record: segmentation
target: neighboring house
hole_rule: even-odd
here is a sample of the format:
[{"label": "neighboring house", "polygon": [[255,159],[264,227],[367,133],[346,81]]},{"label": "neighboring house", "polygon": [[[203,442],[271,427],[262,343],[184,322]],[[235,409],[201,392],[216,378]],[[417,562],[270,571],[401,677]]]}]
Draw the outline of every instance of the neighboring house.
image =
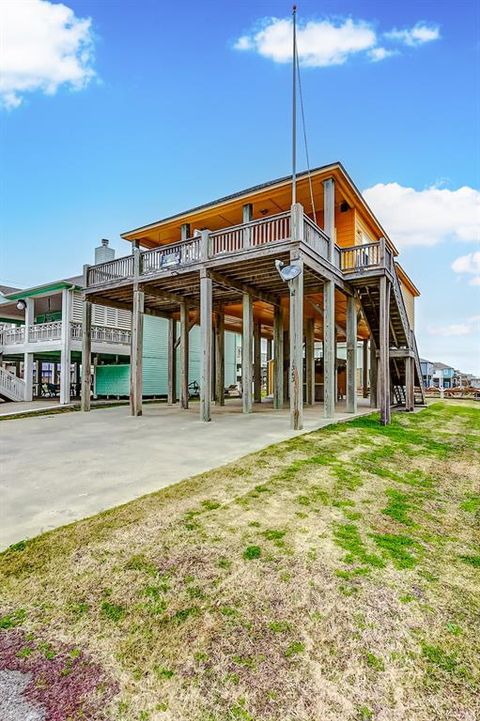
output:
[{"label": "neighboring house", "polygon": [[[261,402],[262,376],[262,339],[273,340],[273,392],[275,409],[289,401],[292,427],[302,428],[303,405],[322,400],[326,417],[333,418],[340,381],[345,385],[347,411],[355,411],[357,399],[357,342],[362,342],[370,359],[369,384],[372,407],[380,407],[382,422],[389,422],[392,400],[413,410],[416,384],[420,401],[424,399],[422,376],[414,332],[416,287],[396,260],[397,250],[340,163],[335,163],[296,176],[296,202],[292,206],[292,176],[276,179],[142,226],[121,235],[134,246],[127,256],[86,268],[86,302],[132,310],[132,357],[131,413],[140,416],[145,392],[142,349],[145,320],[150,316],[168,319],[167,378],[169,398],[174,394],[176,364],[173,360],[178,341],[181,406],[187,408],[190,365],[189,329],[199,325],[199,348],[201,361],[200,418],[210,421],[212,396],[221,405],[224,401],[222,368],[226,363],[224,330],[242,334],[240,371],[244,413],[252,412],[254,402]],[[90,366],[90,322],[85,312],[83,356],[85,369]],[[336,342],[346,344],[346,361],[337,362]],[[89,396],[82,398],[83,410],[89,410]],[[317,359],[316,347],[322,342],[322,357]]]},{"label": "neighboring house", "polygon": [[434,362],[433,365],[434,372],[433,373],[433,386],[446,389],[449,388],[453,388],[454,386],[455,369],[452,367],[440,362]]},{"label": "neighboring house", "polygon": [[[60,403],[65,404],[80,396],[83,298],[81,275],[23,289],[0,286],[0,398],[4,400],[21,401],[41,397],[59,397]],[[92,309],[92,364],[93,368],[92,391],[95,396],[129,396],[131,326],[131,314],[129,310],[95,304]],[[143,371],[145,396],[161,396],[167,394],[167,366],[168,320],[146,315],[144,333]],[[226,356],[225,371],[225,383],[227,387],[236,382],[236,369],[235,365],[237,334],[227,333],[225,337]],[[192,328],[191,337],[190,377],[193,384],[198,384],[200,376],[198,342],[198,328]],[[108,245],[108,241],[104,240],[95,251],[96,262],[107,262],[114,259],[114,251]]]},{"label": "neighboring house", "polygon": [[424,385],[427,389],[433,385],[434,365],[433,362],[429,361],[425,359],[421,359],[420,363],[421,365],[422,376]]},{"label": "neighboring house", "polygon": [[472,377],[470,383],[471,387],[478,389],[480,389],[480,377]]}]

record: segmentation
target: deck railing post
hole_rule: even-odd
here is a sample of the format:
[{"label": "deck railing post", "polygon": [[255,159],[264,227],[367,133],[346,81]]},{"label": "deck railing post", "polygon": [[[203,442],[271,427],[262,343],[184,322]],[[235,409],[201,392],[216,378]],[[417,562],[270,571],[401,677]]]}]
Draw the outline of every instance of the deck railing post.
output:
[{"label": "deck railing post", "polygon": [[379,266],[382,268],[386,268],[386,242],[384,237],[383,237],[379,239],[379,249],[378,247],[379,255]]},{"label": "deck railing post", "polygon": [[303,281],[303,261],[299,256],[298,251],[290,251],[290,264],[300,268],[300,272],[294,279],[289,281],[289,295],[290,305],[289,320],[290,342],[289,375],[290,417],[290,424],[292,429],[299,430],[303,428],[303,306],[304,302]]},{"label": "deck railing post", "polygon": [[324,329],[323,352],[324,374],[324,414],[325,418],[330,419],[334,418],[336,397],[336,344],[335,339],[336,335],[335,322],[335,285],[333,280],[324,280],[323,293],[323,315]]},{"label": "deck railing post", "polygon": [[335,183],[333,178],[330,178],[323,181],[324,193],[324,230],[329,239],[328,248],[328,259],[330,263],[334,265],[335,261]]},{"label": "deck railing post", "polygon": [[390,283],[385,275],[380,277],[380,292],[379,329],[380,345],[379,350],[380,354],[379,363],[379,401],[381,420],[381,424],[386,425],[390,423],[390,377],[389,354],[389,331]]},{"label": "deck railing post", "polygon": [[[92,304],[88,299],[87,295],[83,300],[82,325],[82,359],[81,364],[82,368],[81,389],[81,409],[84,413],[90,411],[91,405],[91,337],[92,315]],[[89,271],[89,266],[84,264],[83,275],[83,286],[86,288]]]},{"label": "deck railing post", "polygon": [[273,330],[274,334],[274,385],[273,389],[274,397],[274,409],[283,409],[284,395],[283,381],[284,379],[284,339],[283,316],[283,308],[280,306],[274,306],[274,326]]},{"label": "deck railing post", "polygon": [[201,230],[200,249],[200,254],[201,260],[205,261],[209,259],[210,253],[210,230]]},{"label": "deck railing post", "polygon": [[182,409],[188,409],[189,403],[189,393],[188,389],[189,381],[189,309],[187,301],[183,301],[180,306],[180,365],[181,387],[181,405]]},{"label": "deck railing post", "polygon": [[[253,220],[253,205],[249,203],[244,205],[242,211],[242,220],[243,224],[247,224]],[[251,239],[252,231],[251,227],[245,227],[243,230],[243,247],[247,248],[251,246]]]},{"label": "deck railing post", "polygon": [[244,292],[242,301],[243,309],[242,340],[242,397],[243,413],[252,413],[252,384],[253,380],[252,375],[253,347],[253,299],[249,292]]},{"label": "deck railing post", "polygon": [[[201,342],[201,373],[200,396],[200,419],[208,423],[211,419],[212,372],[212,359],[211,355],[212,349],[212,280],[207,276],[205,269],[200,272],[200,308]],[[202,231],[202,241],[203,237],[204,230]]]},{"label": "deck railing post", "polygon": [[355,300],[354,296],[347,296],[347,303],[346,332],[347,347],[346,370],[347,379],[346,398],[346,410],[350,413],[355,413],[357,409],[357,337],[357,314]]}]

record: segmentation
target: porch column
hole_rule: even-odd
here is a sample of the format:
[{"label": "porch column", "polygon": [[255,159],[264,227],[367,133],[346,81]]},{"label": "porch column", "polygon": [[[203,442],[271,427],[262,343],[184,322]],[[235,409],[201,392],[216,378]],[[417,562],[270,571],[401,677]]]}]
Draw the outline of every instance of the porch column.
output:
[{"label": "porch column", "polygon": [[215,380],[216,390],[215,394],[217,404],[221,406],[225,406],[225,362],[224,358],[225,340],[225,334],[224,313],[223,308],[216,313],[215,338]]},{"label": "porch column", "polygon": [[180,233],[180,237],[181,241],[189,239],[191,236],[191,232],[190,225],[189,223],[185,223],[181,225]]},{"label": "porch column", "polygon": [[414,409],[414,360],[412,357],[406,357],[405,360],[405,366],[406,406],[406,411],[412,412]]},{"label": "porch column", "polygon": [[206,275],[206,271],[202,270],[200,276],[200,302],[201,348],[201,372],[200,395],[200,419],[208,423],[211,419],[212,371],[212,280]]},{"label": "porch column", "polygon": [[357,409],[357,314],[354,296],[347,296],[346,338],[346,410],[350,413],[355,413]]},{"label": "porch column", "polygon": [[72,301],[72,292],[68,289],[62,289],[62,317],[61,340],[60,365],[60,405],[70,403],[70,395],[71,381],[70,377],[71,355],[71,335],[70,328]]},{"label": "porch column", "polygon": [[253,301],[252,297],[248,292],[243,292],[243,316],[242,339],[242,389],[243,413],[252,413],[252,383],[253,327]]},{"label": "porch column", "polygon": [[368,339],[364,339],[362,346],[362,394],[363,398],[368,398]]},{"label": "porch column", "polygon": [[283,308],[280,306],[274,306],[274,374],[273,403],[275,409],[282,409],[283,405],[284,397],[283,381],[284,377],[284,347]]},{"label": "porch column", "polygon": [[390,378],[389,355],[389,317],[390,295],[390,284],[385,275],[380,278],[380,298],[379,321],[380,351],[379,364],[379,395],[380,417],[382,425],[390,424],[390,408],[391,404],[390,397]]},{"label": "porch column", "polygon": [[253,368],[254,378],[254,403],[261,403],[261,380],[262,376],[261,371],[261,324],[257,321],[254,325],[254,364]]},{"label": "porch column", "polygon": [[136,416],[142,416],[143,376],[143,344],[144,298],[144,292],[138,287],[133,290],[132,328],[131,337],[130,378],[130,403],[131,415]]},{"label": "porch column", "polygon": [[267,338],[266,351],[266,356],[267,362],[271,360],[272,360],[273,356],[272,349],[273,343],[271,338]]},{"label": "porch column", "polygon": [[187,301],[183,301],[180,306],[180,364],[181,386],[180,390],[181,398],[181,405],[182,409],[188,409],[189,403],[189,393],[188,389],[189,381],[189,307]]},{"label": "porch column", "polygon": [[323,181],[324,195],[324,230],[330,240],[328,248],[328,259],[333,265],[335,258],[334,250],[335,248],[335,184],[333,178]]},{"label": "porch column", "polygon": [[303,300],[303,261],[298,255],[298,251],[290,251],[290,264],[299,267],[301,272],[292,280],[288,282],[290,297],[289,317],[290,353],[289,372],[290,404],[290,424],[292,429],[299,430],[303,428]]},{"label": "porch column", "polygon": [[370,408],[377,408],[378,386],[378,367],[377,348],[372,335],[370,338]]},{"label": "porch column", "polygon": [[336,369],[335,348],[335,288],[334,281],[329,280],[325,280],[323,288],[323,299],[324,331],[323,350],[324,372],[324,416],[328,419],[333,419],[335,412],[336,393],[335,380]]},{"label": "porch column", "polygon": [[176,394],[176,320],[171,316],[168,320],[168,354],[167,363],[168,377],[167,400],[168,405],[172,405],[176,403],[177,399]]},{"label": "porch column", "polygon": [[42,365],[41,361],[37,359],[35,362],[35,384],[36,386],[34,394],[37,398],[41,396],[41,369]]},{"label": "porch column", "polygon": [[82,358],[81,403],[81,410],[85,412],[90,411],[91,405],[91,332],[92,310],[92,303],[85,298],[83,302],[82,329]]},{"label": "porch column", "polygon": [[305,358],[306,380],[306,401],[307,405],[313,405],[315,402],[315,354],[314,345],[315,341],[314,336],[314,318],[306,318],[305,329]]},{"label": "porch column", "polygon": [[24,353],[24,369],[25,393],[24,397],[25,401],[33,401],[33,380],[34,358],[34,353]]}]

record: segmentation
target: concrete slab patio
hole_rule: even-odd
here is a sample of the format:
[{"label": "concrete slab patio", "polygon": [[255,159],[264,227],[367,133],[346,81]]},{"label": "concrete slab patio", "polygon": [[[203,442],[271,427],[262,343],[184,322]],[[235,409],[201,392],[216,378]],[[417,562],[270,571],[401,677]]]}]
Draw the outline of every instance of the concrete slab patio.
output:
[{"label": "concrete slab patio", "polygon": [[[206,471],[274,443],[328,424],[323,418],[323,407],[319,405],[305,409],[305,426],[303,431],[290,431],[288,410],[273,411],[269,402],[256,406],[254,414],[241,414],[241,400],[228,400],[225,408],[214,407],[212,423],[203,423],[198,418],[198,404],[194,403],[187,412],[161,404],[145,405],[143,417],[132,417],[125,406],[98,409],[86,414],[78,412],[0,421],[0,550],[18,541],[134,499],[201,472]],[[353,418],[338,404],[335,421]],[[371,412],[365,400],[359,399],[359,416]]]}]

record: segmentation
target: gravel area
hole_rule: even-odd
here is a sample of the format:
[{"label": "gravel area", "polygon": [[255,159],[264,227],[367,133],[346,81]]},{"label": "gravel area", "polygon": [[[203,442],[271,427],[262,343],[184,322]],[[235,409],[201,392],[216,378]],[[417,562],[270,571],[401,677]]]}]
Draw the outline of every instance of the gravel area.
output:
[{"label": "gravel area", "polygon": [[24,697],[24,692],[30,681],[31,674],[12,670],[0,670],[0,717],[1,721],[44,721],[46,718],[46,712],[37,705],[33,703]]}]

